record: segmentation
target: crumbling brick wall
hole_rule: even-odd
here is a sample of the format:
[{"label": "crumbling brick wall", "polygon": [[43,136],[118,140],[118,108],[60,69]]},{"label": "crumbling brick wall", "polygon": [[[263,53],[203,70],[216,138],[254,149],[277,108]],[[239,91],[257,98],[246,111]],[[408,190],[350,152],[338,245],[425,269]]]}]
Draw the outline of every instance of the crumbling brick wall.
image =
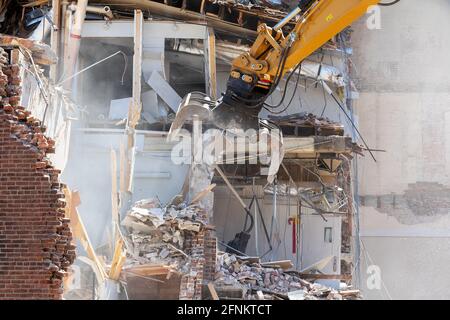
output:
[{"label": "crumbling brick wall", "polygon": [[[179,296],[180,300],[201,300],[202,296],[203,286],[214,279],[216,264],[216,253],[217,241],[214,230],[207,228],[203,228],[200,232],[185,239],[185,246],[191,259],[190,272],[181,278],[180,291]],[[200,218],[208,223],[209,219],[205,210]]]},{"label": "crumbling brick wall", "polygon": [[0,94],[1,98],[0,109],[0,299],[62,299],[62,284],[65,274],[75,258],[75,246],[71,244],[72,236],[69,226],[69,222],[65,217],[65,206],[64,195],[61,191],[62,186],[58,181],[59,171],[52,167],[50,161],[46,158],[46,154],[54,151],[54,142],[44,136],[45,128],[22,107],[18,105],[20,100],[20,87],[19,66],[9,64],[9,55],[0,48]]}]

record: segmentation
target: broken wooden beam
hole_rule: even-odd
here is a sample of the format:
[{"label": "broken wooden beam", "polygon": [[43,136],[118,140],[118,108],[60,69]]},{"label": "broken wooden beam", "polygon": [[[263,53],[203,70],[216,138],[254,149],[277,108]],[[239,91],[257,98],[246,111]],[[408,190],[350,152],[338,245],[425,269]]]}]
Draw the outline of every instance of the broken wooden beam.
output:
[{"label": "broken wooden beam", "polygon": [[277,267],[281,268],[284,270],[288,270],[294,267],[291,261],[292,260],[282,260],[280,261],[275,261],[260,263],[262,267],[273,267],[271,268]]},{"label": "broken wooden beam", "polygon": [[206,30],[206,35],[204,43],[205,61],[206,79],[205,83],[206,85],[206,92],[213,100],[217,100],[217,92],[216,69],[216,44],[214,30],[209,27]]},{"label": "broken wooden beam", "polygon": [[207,286],[214,301],[215,300],[220,300],[218,295],[216,291],[213,283],[211,282],[209,282]]},{"label": "broken wooden beam", "polygon": [[[211,27],[245,37],[256,38],[257,32],[253,30],[249,30],[231,22],[224,21],[217,17],[213,17],[199,13],[179,8],[148,0],[109,0],[107,3],[112,6],[123,6],[137,8],[144,10],[148,10],[154,14],[163,16],[184,21],[190,21],[199,23],[203,23]],[[105,3],[99,0],[94,0],[93,3]]]},{"label": "broken wooden beam", "polygon": [[341,275],[343,274],[315,274],[301,273],[298,275],[304,279],[313,280],[345,280],[343,281],[351,280],[352,278],[352,276],[347,274]]}]

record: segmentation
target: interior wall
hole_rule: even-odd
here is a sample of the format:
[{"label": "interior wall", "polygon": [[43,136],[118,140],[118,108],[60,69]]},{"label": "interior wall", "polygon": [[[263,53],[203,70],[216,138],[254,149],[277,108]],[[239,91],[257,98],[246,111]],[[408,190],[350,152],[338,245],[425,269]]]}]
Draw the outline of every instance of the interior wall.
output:
[{"label": "interior wall", "polygon": [[[116,150],[117,164],[117,177],[119,177],[120,159],[120,143],[124,137],[123,124],[117,119],[108,121],[110,100],[131,97],[131,90],[133,59],[133,21],[115,20],[107,24],[103,21],[84,21],[79,69],[86,67],[120,50],[124,54],[118,54],[78,75],[74,95],[84,108],[78,115],[77,121],[73,121],[70,149],[67,166],[62,174],[62,179],[71,189],[80,191],[81,203],[78,209],[94,247],[101,246],[111,242],[109,231],[111,227],[111,149]],[[136,134],[136,158],[134,171],[133,202],[147,198],[158,197],[163,204],[180,192],[187,172],[187,166],[174,164],[171,159],[171,145],[166,143],[166,138],[158,132],[141,131]],[[205,26],[177,23],[170,21],[145,21],[143,28],[142,81],[143,93],[150,87],[146,82],[154,70],[158,72],[165,77],[165,38],[202,39],[205,35]],[[127,109],[126,103],[122,106]]]},{"label": "interior wall", "polygon": [[[291,260],[296,270],[301,270],[312,265],[329,256],[334,256],[337,263],[334,267],[332,260],[322,271],[327,274],[340,274],[341,228],[341,217],[327,217],[325,222],[319,215],[313,215],[310,209],[302,208],[300,232],[300,241],[296,245],[296,253],[293,252],[292,224],[288,223],[289,218],[297,217],[298,211],[298,203],[294,197],[290,200],[278,196],[276,208],[276,218],[273,229],[272,252],[266,237],[261,218],[257,213],[255,220],[255,226],[251,232],[251,236],[245,253],[250,256],[263,256],[262,261]],[[215,225],[218,241],[226,244],[235,237],[236,233],[243,231],[245,219],[245,212],[240,204],[227,188],[222,186],[214,189],[214,209],[213,224]],[[267,229],[270,237],[272,217],[274,212],[273,201],[273,195],[266,195],[258,200]],[[326,227],[332,228],[332,243],[324,242],[324,231]],[[252,199],[243,198],[244,201],[248,206]],[[255,218],[255,204],[250,212]],[[225,251],[226,247],[219,243],[219,248]]]},{"label": "interior wall", "polygon": [[[120,158],[119,154],[120,144],[123,138],[123,130],[112,130],[106,133],[100,131],[79,129],[72,134],[71,152],[67,166],[62,176],[62,180],[72,189],[80,192],[81,203],[78,209],[94,247],[109,243],[109,232],[111,225],[111,187],[112,182],[111,169],[111,150],[116,150],[117,166],[116,178],[120,176]],[[142,133],[137,133],[136,146],[137,150],[134,177],[135,181],[132,202],[144,199],[158,197],[163,204],[167,202],[181,190],[187,170],[187,166],[181,165],[176,165],[171,161],[170,152],[163,150],[147,150],[145,141],[150,138]],[[162,145],[166,142],[164,137],[157,138],[153,137],[152,141],[155,145],[157,141]]]}]

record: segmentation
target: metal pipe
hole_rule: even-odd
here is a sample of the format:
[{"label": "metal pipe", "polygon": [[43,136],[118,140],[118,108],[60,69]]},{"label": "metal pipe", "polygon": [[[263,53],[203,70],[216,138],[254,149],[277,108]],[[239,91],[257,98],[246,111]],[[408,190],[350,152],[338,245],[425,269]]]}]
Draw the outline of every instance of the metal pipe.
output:
[{"label": "metal pipe", "polygon": [[92,6],[88,5],[86,8],[86,11],[90,13],[96,13],[104,16],[109,19],[113,19],[113,14],[109,6],[105,6],[101,7]]},{"label": "metal pipe", "polygon": [[[82,29],[86,14],[86,8],[89,0],[78,0],[74,17],[74,21],[70,33],[70,41],[68,47],[68,60],[65,66],[65,75],[69,76],[73,75],[77,61],[78,57],[81,39],[81,35]],[[65,89],[70,89],[72,82],[66,82]]]},{"label": "metal pipe", "polygon": [[[60,0],[52,0],[52,8],[53,14],[52,19],[57,29],[52,29],[51,34],[51,47],[58,57],[60,56],[61,26],[61,4]],[[50,66],[50,78],[55,84],[57,77],[58,63]]]},{"label": "metal pipe", "polygon": [[277,31],[279,30],[292,20],[295,16],[301,12],[301,9],[297,6],[294,10],[290,12],[287,16],[277,23],[273,28],[273,30]]}]

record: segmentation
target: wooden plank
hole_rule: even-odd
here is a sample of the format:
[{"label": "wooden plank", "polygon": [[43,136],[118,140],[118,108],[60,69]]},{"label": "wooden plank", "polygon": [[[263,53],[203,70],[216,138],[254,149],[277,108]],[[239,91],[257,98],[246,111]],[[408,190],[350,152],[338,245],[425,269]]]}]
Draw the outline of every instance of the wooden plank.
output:
[{"label": "wooden plank", "polygon": [[125,147],[123,141],[120,141],[119,149],[120,165],[119,163],[120,171],[119,177],[120,193],[122,194],[126,192],[126,186],[125,188],[126,183],[125,174],[126,166],[126,162]]},{"label": "wooden plank", "polygon": [[356,296],[360,294],[360,290],[342,290],[344,291],[339,291],[339,294],[344,297],[351,296]]},{"label": "wooden plank", "polygon": [[292,262],[289,260],[283,260],[279,261],[276,261],[261,263],[261,266],[264,267],[275,267],[277,266],[285,270],[291,269],[293,266]]},{"label": "wooden plank", "polygon": [[196,194],[191,202],[191,204],[197,203],[198,202],[204,198],[206,196],[213,190],[216,185],[217,184],[211,184],[203,190]]},{"label": "wooden plank", "polygon": [[132,98],[132,102],[130,105],[128,115],[128,127],[132,128],[134,129],[138,122],[140,118],[141,107],[141,86],[142,64],[142,43],[143,31],[142,33],[143,25],[143,16],[141,10],[135,10],[134,29],[135,32],[134,37],[134,44],[133,67],[133,75]]},{"label": "wooden plank", "polygon": [[147,81],[146,81],[149,86],[156,92],[161,99],[165,101],[170,108],[175,112],[177,112],[182,99],[164,78],[157,71],[153,71],[151,75]]},{"label": "wooden plank", "polygon": [[200,8],[200,12],[203,16],[205,13],[205,6],[206,0],[202,0]]},{"label": "wooden plank", "polygon": [[[60,55],[59,49],[60,45],[61,29],[61,0],[52,0],[53,22],[55,24],[56,30],[52,28],[51,32],[51,36],[50,45],[53,52],[59,57]],[[57,75],[58,64],[50,65],[50,79],[56,83]]]},{"label": "wooden plank", "polygon": [[[73,22],[70,26],[70,40],[68,40],[67,56],[66,56],[69,60],[65,61],[64,70],[65,78],[71,77],[75,73],[75,69],[77,64],[79,52],[81,41],[81,34],[86,14],[86,8],[89,0],[78,0],[76,7],[76,12],[73,16]],[[63,87],[69,91],[72,87],[73,79],[64,82]]]},{"label": "wooden plank", "polygon": [[207,286],[210,292],[213,299],[214,300],[220,300],[218,295],[216,291],[213,283],[211,282],[209,282]]},{"label": "wooden plank", "polygon": [[206,91],[213,100],[217,100],[217,78],[216,73],[217,75],[216,68],[216,49],[214,29],[208,27],[206,30],[206,35],[204,43],[205,44],[204,49],[206,59],[205,60]]},{"label": "wooden plank", "polygon": [[69,62],[69,45],[70,29],[72,18],[72,14],[71,10],[67,10],[67,5],[63,5],[66,9],[64,13],[63,23],[64,21],[64,32],[62,36],[63,37],[62,41],[63,57],[63,64],[64,66],[68,64]]},{"label": "wooden plank", "polygon": [[313,274],[299,273],[300,277],[304,279],[317,280],[321,279],[332,280],[351,280],[352,278],[352,276],[351,275],[347,275],[335,274],[337,275],[331,274]]},{"label": "wooden plank", "polygon": [[83,247],[86,251],[88,256],[94,263],[97,269],[96,275],[97,273],[101,279],[97,279],[103,281],[108,277],[100,261],[97,256],[93,247],[91,243],[85,227],[77,210],[77,206],[81,203],[79,194],[77,191],[71,192],[67,187],[64,191],[65,195],[70,201],[68,205],[69,207],[69,216],[74,237],[80,240]]},{"label": "wooden plank", "polygon": [[141,100],[141,86],[142,64],[142,48],[143,26],[143,15],[141,10],[134,10],[134,44],[133,67],[133,75],[132,98],[129,106],[125,132],[127,143],[125,155],[125,171],[124,184],[125,189],[121,196],[122,202],[121,214],[124,215],[128,207],[132,197],[133,178],[135,159],[135,151],[136,135],[135,128],[139,121],[142,107]]},{"label": "wooden plank", "polygon": [[141,266],[128,267],[130,268],[123,269],[123,272],[140,275],[143,276],[162,275],[166,275],[170,272],[174,272],[169,266],[159,265],[139,265]]},{"label": "wooden plank", "polygon": [[[21,5],[21,6],[25,8],[30,7],[40,6],[46,4],[48,4],[48,0],[39,0],[31,2]],[[52,6],[54,9],[53,5],[54,5],[52,0]]]},{"label": "wooden plank", "polygon": [[[161,38],[194,39],[204,39],[205,26],[201,25],[195,25],[187,23],[182,23],[178,21],[154,21],[145,20],[143,28],[143,44],[156,40],[160,36]],[[129,20],[113,20],[108,22],[108,28],[102,28],[106,22],[102,21],[98,21],[90,20],[85,22],[83,29],[82,38],[129,38],[134,36],[133,29],[133,22]],[[160,30],[164,30],[163,34]]]},{"label": "wooden plank", "polygon": [[350,137],[334,136],[325,136],[303,137],[293,137],[289,136],[284,138],[284,146],[286,155],[293,154],[302,154],[325,153],[352,153],[351,139]]},{"label": "wooden plank", "polygon": [[192,166],[190,166],[188,170],[182,187],[181,192],[183,199],[186,199],[188,195],[189,191],[190,179],[190,174],[192,170]]},{"label": "wooden plank", "polygon": [[117,231],[116,228],[119,224],[119,206],[118,201],[117,178],[117,160],[116,151],[113,149],[111,149],[111,196],[112,218],[113,239],[116,239],[117,235]]},{"label": "wooden plank", "polygon": [[[245,28],[243,28],[236,24],[222,20],[217,17],[212,17],[208,15],[202,15],[201,13],[165,5],[154,1],[140,0],[109,0],[107,4],[112,5],[116,4],[123,5],[127,5],[152,12],[152,14],[165,16],[185,21],[203,21],[212,27],[248,38],[256,38],[258,32]],[[109,32],[105,32],[109,37],[116,36],[110,29]],[[176,29],[174,33],[182,33],[181,27]],[[102,2],[99,0],[95,0],[91,2]],[[173,38],[180,38],[175,35]],[[95,32],[102,32],[99,30]]]},{"label": "wooden plank", "polygon": [[110,270],[109,274],[109,278],[113,280],[118,280],[124,263],[126,259],[126,255],[123,250],[123,246],[124,242],[122,238],[118,237],[116,242],[115,244],[115,248]]}]

